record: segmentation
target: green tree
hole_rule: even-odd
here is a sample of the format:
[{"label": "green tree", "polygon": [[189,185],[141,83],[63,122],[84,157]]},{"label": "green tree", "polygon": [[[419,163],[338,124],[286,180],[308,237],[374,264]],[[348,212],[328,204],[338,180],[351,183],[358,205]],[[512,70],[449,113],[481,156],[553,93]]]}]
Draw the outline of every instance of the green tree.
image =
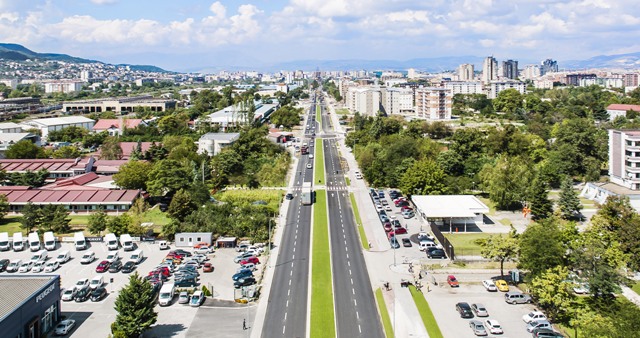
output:
[{"label": "green tree", "polygon": [[119,236],[128,232],[129,227],[131,223],[131,217],[127,214],[121,214],[123,215],[111,217],[109,220],[107,227],[109,231],[117,236]]},{"label": "green tree", "polygon": [[531,275],[535,277],[539,276],[542,272],[562,264],[565,251],[561,238],[561,233],[555,220],[551,218],[538,223],[535,223],[528,226],[524,233],[520,234],[519,251],[519,267],[530,271]]},{"label": "green tree", "polygon": [[40,207],[32,204],[31,202],[28,202],[23,208],[21,212],[23,216],[20,218],[21,228],[29,232],[38,227],[42,223],[42,219],[43,215]]},{"label": "green tree", "polygon": [[168,209],[168,215],[172,218],[182,223],[189,214],[199,207],[193,201],[190,195],[186,190],[180,188],[173,197]]},{"label": "green tree", "polygon": [[75,126],[71,126],[58,130],[54,130],[49,132],[47,138],[49,142],[67,142],[71,143],[80,141],[90,132],[85,128]]},{"label": "green tree", "polygon": [[550,319],[556,322],[566,322],[570,310],[574,305],[574,295],[572,291],[572,282],[569,281],[569,272],[567,268],[562,266],[557,267],[545,270],[540,275],[533,278],[530,285],[531,293],[540,307],[545,310]]},{"label": "green tree", "polygon": [[89,216],[87,228],[91,234],[98,235],[105,231],[109,222],[108,216],[103,207],[99,209]]},{"label": "green tree", "polygon": [[40,232],[52,231],[56,233],[68,233],[70,230],[70,224],[69,211],[62,205],[54,205],[50,204],[41,208],[41,220],[38,226]]},{"label": "green tree", "polygon": [[153,167],[151,163],[144,161],[136,161],[132,160],[122,165],[117,173],[112,176],[116,185],[123,189],[139,189],[146,190],[150,173]]},{"label": "green tree", "polygon": [[147,187],[150,193],[157,196],[166,195],[171,196],[180,189],[187,188],[190,184],[190,174],[178,161],[168,160],[157,161],[149,174],[149,179],[147,182]]},{"label": "green tree", "polygon": [[561,189],[559,197],[558,204],[563,219],[569,220],[575,218],[577,213],[582,209],[581,203],[578,197],[578,195],[573,187],[573,183],[571,177],[566,177],[561,184]]},{"label": "green tree", "polygon": [[53,152],[52,157],[58,159],[73,159],[77,158],[81,156],[80,150],[78,149],[74,146],[63,146]]},{"label": "green tree", "polygon": [[122,149],[117,138],[111,136],[106,138],[102,144],[101,148],[100,158],[106,160],[118,160],[122,158]]},{"label": "green tree", "polygon": [[549,218],[553,213],[553,203],[549,200],[548,195],[547,184],[538,176],[533,182],[531,192],[531,199],[530,197],[532,219],[537,221]]},{"label": "green tree", "polygon": [[9,159],[37,159],[46,158],[46,156],[43,148],[39,147],[32,142],[28,140],[22,140],[8,147],[5,153],[5,157]]},{"label": "green tree", "polygon": [[490,199],[495,203],[498,209],[512,209],[520,207],[520,202],[526,199],[527,189],[530,183],[532,176],[531,170],[525,159],[518,157],[511,157],[499,155],[493,164],[489,163],[484,166],[479,174],[485,190],[489,192]]},{"label": "green tree", "polygon": [[444,194],[447,190],[445,183],[445,175],[441,168],[432,160],[424,159],[414,163],[414,165],[404,174],[400,180],[400,189],[410,195],[421,195]]},{"label": "green tree", "polygon": [[507,89],[498,93],[497,97],[493,101],[493,105],[496,111],[500,111],[505,112],[510,114],[514,114],[518,108],[521,108],[523,104],[523,96],[518,90],[514,89]]},{"label": "green tree", "polygon": [[9,211],[10,210],[10,206],[6,195],[0,194],[0,221],[4,218]]},{"label": "green tree", "polygon": [[114,337],[122,336],[128,338],[139,337],[157,321],[157,312],[154,311],[156,295],[153,288],[150,283],[142,278],[135,272],[129,279],[129,283],[119,291],[118,296],[115,301],[115,309],[117,314],[115,321],[111,326],[111,330]]},{"label": "green tree", "polygon": [[277,127],[282,126],[286,129],[290,129],[294,126],[300,124],[300,114],[302,114],[302,111],[289,105],[282,107],[273,113],[270,117],[270,121]]},{"label": "green tree", "polygon": [[515,229],[514,229],[507,235],[491,235],[485,239],[478,240],[478,244],[482,247],[481,252],[482,257],[495,261],[500,262],[501,277],[504,275],[504,262],[516,258],[518,251],[518,240],[515,234]]}]

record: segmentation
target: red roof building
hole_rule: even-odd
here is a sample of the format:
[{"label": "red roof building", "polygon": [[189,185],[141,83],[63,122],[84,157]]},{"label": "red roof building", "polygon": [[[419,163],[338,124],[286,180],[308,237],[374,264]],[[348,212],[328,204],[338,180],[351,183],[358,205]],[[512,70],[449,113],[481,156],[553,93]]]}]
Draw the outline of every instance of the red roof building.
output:
[{"label": "red roof building", "polygon": [[609,115],[609,120],[611,121],[620,116],[626,116],[627,111],[634,111],[640,113],[640,105],[618,104],[612,104],[608,106],[607,106],[606,110]]},{"label": "red roof building", "polygon": [[122,134],[122,131],[125,127],[130,129],[135,128],[142,124],[147,125],[142,119],[99,119],[93,127],[93,132],[99,132],[108,131],[109,135],[114,136]]}]

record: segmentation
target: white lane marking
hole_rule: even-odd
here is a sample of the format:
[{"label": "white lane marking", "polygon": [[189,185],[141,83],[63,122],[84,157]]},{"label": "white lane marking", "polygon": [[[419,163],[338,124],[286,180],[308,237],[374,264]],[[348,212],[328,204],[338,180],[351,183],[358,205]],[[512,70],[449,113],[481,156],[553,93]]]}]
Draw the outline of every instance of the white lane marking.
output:
[{"label": "white lane marking", "polygon": [[[289,300],[287,300],[286,305],[287,308],[289,304]],[[286,316],[286,312],[285,315]],[[286,317],[284,318],[286,319]]]},{"label": "white lane marking", "polygon": [[283,325],[283,331],[282,329],[283,336],[285,334],[286,324],[284,327]]},{"label": "white lane marking", "polygon": [[352,288],[352,294],[355,295],[355,290],[356,289]]},{"label": "white lane marking", "polygon": [[291,284],[291,278],[289,281],[289,287]]}]

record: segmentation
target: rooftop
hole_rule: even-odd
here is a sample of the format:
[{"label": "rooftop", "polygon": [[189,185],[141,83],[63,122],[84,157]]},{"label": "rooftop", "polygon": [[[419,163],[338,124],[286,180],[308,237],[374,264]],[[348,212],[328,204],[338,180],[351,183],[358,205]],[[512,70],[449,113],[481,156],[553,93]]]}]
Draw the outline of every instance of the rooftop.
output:
[{"label": "rooftop", "polygon": [[489,208],[477,198],[472,195],[414,195],[411,198],[417,209],[421,212],[428,218],[464,218],[475,217],[477,213],[489,213]]},{"label": "rooftop", "polygon": [[11,122],[7,122],[3,123],[0,123],[0,130],[8,129],[21,128],[21,126],[15,123]]},{"label": "rooftop", "polygon": [[225,141],[229,141],[229,142],[237,140],[240,134],[238,133],[207,133],[203,135],[202,135],[200,139],[201,140],[208,140]]},{"label": "rooftop", "polygon": [[112,128],[120,128],[122,123],[125,125],[121,127],[131,128],[135,128],[142,123],[143,119],[99,119],[93,127],[93,130],[104,130]]},{"label": "rooftop", "polygon": [[94,204],[131,204],[140,194],[140,190],[119,190],[97,189],[90,189],[74,187],[70,189],[24,189],[24,187],[16,187],[4,186],[0,188],[0,194],[6,195],[9,203],[16,205],[31,203],[38,204],[84,205],[89,203]]},{"label": "rooftop", "polygon": [[635,111],[640,112],[640,105],[620,104],[612,104],[606,107],[607,110],[619,110],[626,111],[631,110]]},{"label": "rooftop", "polygon": [[82,123],[90,123],[94,122],[94,120],[87,118],[83,116],[69,116],[65,117],[45,118],[24,121],[25,124],[37,124],[45,126],[52,126],[69,124]]},{"label": "rooftop", "polygon": [[85,170],[86,162],[76,159],[2,159],[0,162],[0,170],[3,170],[7,172],[15,172],[36,171],[44,169],[50,172],[67,172],[75,170]]},{"label": "rooftop", "polygon": [[0,276],[0,322],[15,310],[20,305],[26,300],[47,287],[53,279],[59,278],[59,276]]}]

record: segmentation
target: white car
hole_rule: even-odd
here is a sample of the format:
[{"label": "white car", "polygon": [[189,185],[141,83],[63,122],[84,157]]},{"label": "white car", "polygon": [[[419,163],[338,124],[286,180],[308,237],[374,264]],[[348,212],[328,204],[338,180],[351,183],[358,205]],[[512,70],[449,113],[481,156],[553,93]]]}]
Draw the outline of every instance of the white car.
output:
[{"label": "white car", "polygon": [[497,288],[495,284],[492,280],[484,280],[482,283],[486,290],[492,292],[497,292]]},{"label": "white car", "polygon": [[45,264],[47,262],[43,261],[39,261],[39,262],[34,263],[31,269],[31,272],[38,273],[36,272],[41,272],[44,270]]},{"label": "white car", "polygon": [[573,291],[577,294],[586,294],[590,291],[588,283],[576,283],[573,287]]},{"label": "white car", "polygon": [[197,254],[193,256],[192,255],[191,260],[196,260],[201,264],[210,259],[205,255],[201,254]]},{"label": "white car", "polygon": [[83,278],[85,279],[81,279],[76,282],[75,287],[77,289],[81,289],[84,287],[88,287],[90,283],[89,279],[87,278]]},{"label": "white car", "polygon": [[69,333],[73,328],[75,325],[75,320],[69,319],[68,320],[64,320],[59,323],[55,328],[55,334],[58,335],[65,335]]},{"label": "white car", "polygon": [[533,321],[538,321],[547,320],[547,318],[545,314],[539,311],[533,311],[529,313],[524,315],[523,316],[522,318],[525,323],[529,323]]},{"label": "white car", "polygon": [[315,158],[314,157],[314,155],[313,154],[309,154],[308,158],[311,159]]},{"label": "white car", "polygon": [[387,205],[385,207],[384,205],[384,210],[388,212],[392,212],[393,211],[391,207],[392,206]]},{"label": "white car", "polygon": [[355,175],[356,179],[361,179],[363,178],[361,174],[362,173],[356,172]]},{"label": "white car", "polygon": [[194,253],[201,254],[201,255],[205,255],[213,252],[213,249],[209,247],[205,246],[202,246],[194,250]]},{"label": "white car", "polygon": [[503,330],[502,330],[501,326],[497,320],[489,319],[485,321],[485,326],[489,331],[490,333],[495,334],[503,334]]},{"label": "white car", "polygon": [[12,260],[8,266],[6,270],[8,272],[17,272],[20,267],[22,263],[23,262],[19,259],[15,260]]},{"label": "white car", "polygon": [[77,292],[75,288],[71,288],[73,289],[66,289],[63,293],[61,297],[62,300],[65,301],[73,301],[76,293]]},{"label": "white car", "polygon": [[44,269],[45,272],[52,272],[58,269],[59,267],[59,263],[56,261],[52,261],[48,263],[47,263]]},{"label": "white car", "polygon": [[18,270],[18,272],[23,273],[29,272],[32,269],[33,263],[30,261],[26,262],[23,262]]},{"label": "white car", "polygon": [[312,163],[307,163],[306,167],[307,169],[311,169],[312,167]]},{"label": "white car", "polygon": [[117,260],[119,260],[119,256],[117,251],[112,251],[108,253],[106,260],[107,261],[110,263],[112,263]]}]

